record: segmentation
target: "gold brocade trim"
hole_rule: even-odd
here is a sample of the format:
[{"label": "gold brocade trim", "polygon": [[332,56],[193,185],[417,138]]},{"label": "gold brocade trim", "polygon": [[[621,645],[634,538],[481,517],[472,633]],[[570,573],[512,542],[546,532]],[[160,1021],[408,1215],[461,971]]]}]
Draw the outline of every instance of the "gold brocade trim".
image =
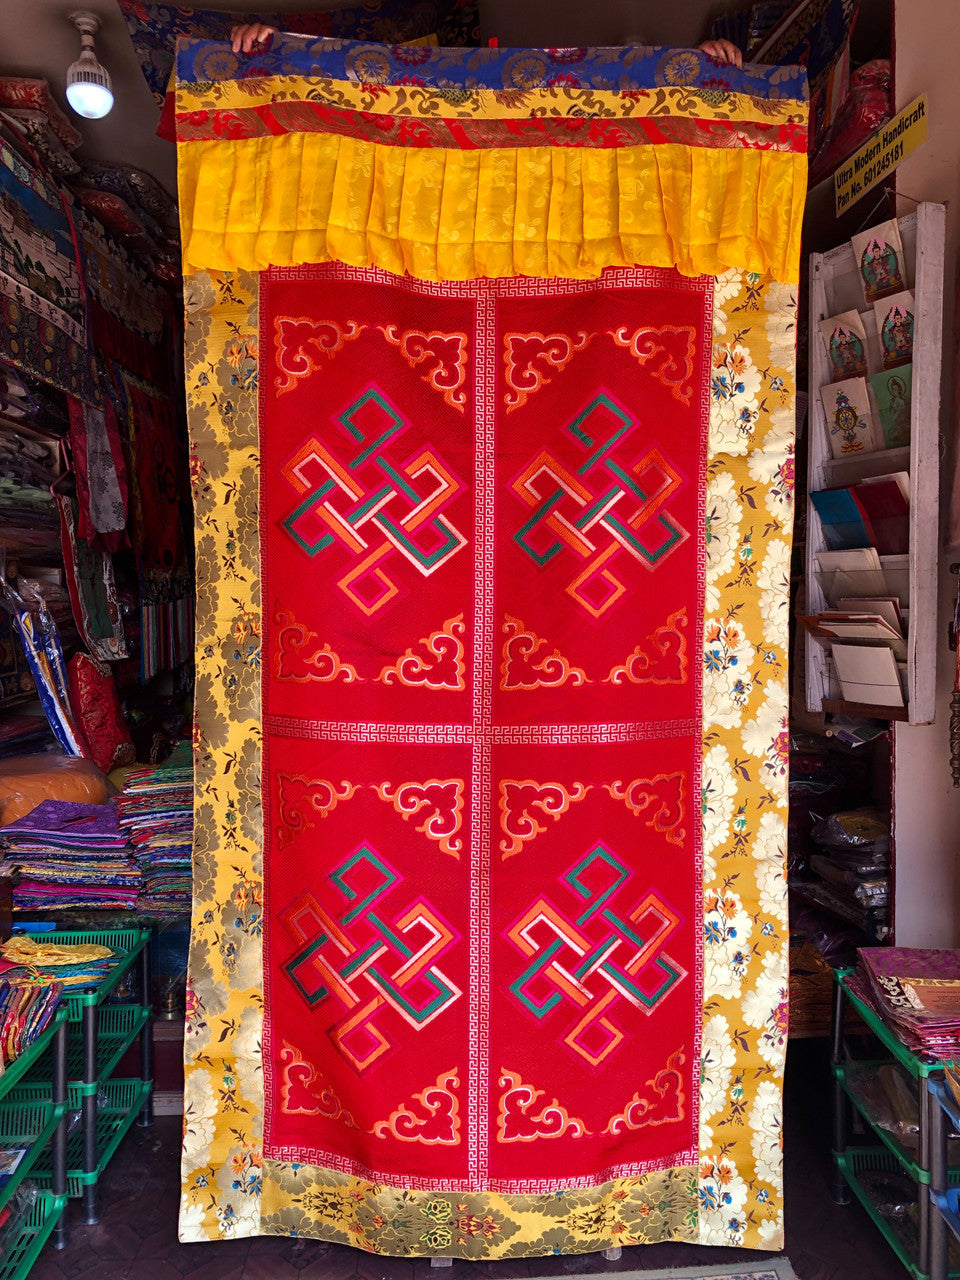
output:
[{"label": "gold brocade trim", "polygon": [[537,1195],[404,1190],[305,1165],[295,1166],[266,1160],[261,1227],[265,1234],[301,1234],[352,1245],[370,1252],[399,1256],[451,1256],[485,1261],[557,1254],[585,1253],[621,1246],[672,1240],[696,1243],[696,1170],[671,1169],[610,1181],[601,1186]]},{"label": "gold brocade trim", "polygon": [[386,147],[364,140],[314,132],[265,137],[181,143],[178,148],[181,225],[185,273],[205,269],[260,269],[335,261],[433,281],[512,276],[595,278],[608,266],[675,266],[684,275],[719,274],[734,267],[788,282],[798,279],[801,217],[806,187],[806,157],[797,153],[660,144],[606,149],[546,148],[459,150]]},{"label": "gold brocade trim", "polygon": [[452,92],[421,86],[371,84],[328,77],[276,76],[181,84],[176,89],[177,114],[243,110],[280,102],[312,102],[376,115],[430,118],[505,120],[545,118],[592,118],[604,120],[675,115],[686,119],[757,122],[773,127],[807,122],[807,104],[794,98],[771,99],[724,91],[697,90],[687,86],[661,86],[647,90],[618,91],[562,86],[527,89],[480,89]]}]

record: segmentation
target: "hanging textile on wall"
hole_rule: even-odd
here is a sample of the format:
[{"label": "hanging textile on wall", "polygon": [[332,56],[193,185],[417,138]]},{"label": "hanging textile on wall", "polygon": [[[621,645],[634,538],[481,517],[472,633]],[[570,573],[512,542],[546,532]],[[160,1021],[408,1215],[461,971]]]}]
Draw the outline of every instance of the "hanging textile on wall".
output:
[{"label": "hanging textile on wall", "polygon": [[805,78],[795,69],[721,68],[689,50],[488,51],[400,49],[279,39],[242,85],[222,46],[185,41],[178,55],[179,164],[187,311],[186,370],[198,570],[196,803],[181,1239],[268,1234],[314,1236],[384,1253],[498,1259],[670,1240],[776,1248],[782,1243],[781,1113],[788,937],[784,886],[788,598],[792,510],[796,289],[805,171]]},{"label": "hanging textile on wall", "polygon": [[772,65],[795,62],[804,66],[807,71],[810,96],[810,152],[815,153],[825,132],[834,120],[849,90],[851,57],[850,42],[859,11],[859,0],[797,0],[774,26],[760,46],[751,56],[753,60]]},{"label": "hanging textile on wall", "polygon": [[124,248],[117,236],[108,232],[100,220],[83,208],[77,208],[75,216],[83,244],[85,279],[89,294],[88,306],[92,340],[102,358],[115,361],[153,384],[164,386],[169,378],[169,355],[165,345],[169,341],[173,306],[169,292],[150,277]]},{"label": "hanging textile on wall", "polygon": [[103,661],[112,661],[127,657],[127,648],[111,554],[91,546],[79,529],[78,503],[71,493],[58,491],[66,484],[61,480],[56,496],[60,517],[64,575],[78,632],[91,655]]},{"label": "hanging textile on wall", "polygon": [[99,392],[88,346],[82,282],[78,265],[78,249],[68,199],[7,135],[0,129],[0,349],[0,357],[42,381],[92,403],[99,403]]},{"label": "hanging textile on wall", "polygon": [[127,533],[127,487],[126,464],[115,411],[109,397],[105,397],[102,408],[86,405],[71,397],[68,401],[71,446],[76,479],[77,525],[80,534],[89,545],[107,551],[116,551],[129,544]]},{"label": "hanging textile on wall", "polygon": [[186,467],[171,399],[124,371],[122,381],[125,400],[127,438],[131,461],[131,486],[134,537],[140,593],[141,637],[141,679],[147,681],[159,672],[188,661],[193,640],[193,606],[190,571],[182,521],[181,500],[185,485],[180,478]]}]

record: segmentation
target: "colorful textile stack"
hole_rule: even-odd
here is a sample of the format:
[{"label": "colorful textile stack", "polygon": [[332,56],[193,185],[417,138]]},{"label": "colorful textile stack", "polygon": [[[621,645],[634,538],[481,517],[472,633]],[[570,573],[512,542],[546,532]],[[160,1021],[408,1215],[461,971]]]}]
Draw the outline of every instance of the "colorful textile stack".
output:
[{"label": "colorful textile stack", "polygon": [[35,986],[2,978],[0,982],[0,1074],[5,1065],[21,1055],[39,1037],[49,1024],[60,1002],[63,986],[59,981],[40,986]]},{"label": "colorful textile stack", "polygon": [[141,872],[141,888],[137,905],[139,910],[157,912],[189,910],[192,890],[193,776],[192,764],[180,764],[182,755],[178,750],[166,765],[131,771],[119,801],[120,825],[128,831]]},{"label": "colorful textile stack", "polygon": [[847,978],[849,989],[875,1011],[909,1049],[929,1059],[944,1060],[960,1058],[960,950],[880,947],[859,949],[859,969]]},{"label": "colorful textile stack", "polygon": [[58,909],[82,907],[121,909],[135,906],[140,886],[140,868],[131,857],[126,834],[119,828],[116,804],[91,805],[61,800],[45,800],[20,820],[0,830],[0,842],[9,860],[20,868],[21,879],[14,889],[14,905],[17,910]]},{"label": "colorful textile stack", "polygon": [[94,986],[101,982],[116,962],[111,948],[95,943],[60,943],[16,934],[0,946],[3,979],[13,984],[28,987],[40,987],[56,982],[64,988],[80,988]]}]

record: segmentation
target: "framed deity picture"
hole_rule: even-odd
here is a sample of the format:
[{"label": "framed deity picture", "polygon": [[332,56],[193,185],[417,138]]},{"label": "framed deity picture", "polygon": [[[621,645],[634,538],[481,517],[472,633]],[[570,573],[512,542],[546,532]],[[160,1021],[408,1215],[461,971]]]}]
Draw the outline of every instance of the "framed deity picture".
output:
[{"label": "framed deity picture", "polygon": [[906,290],[874,303],[882,365],[885,370],[912,363],[915,302],[913,293]]},{"label": "framed deity picture", "polygon": [[897,221],[892,219],[850,238],[866,302],[870,306],[878,300],[906,289],[906,283],[902,242]]},{"label": "framed deity picture", "polygon": [[866,332],[859,311],[850,310],[818,322],[829,359],[831,382],[839,382],[849,378],[866,376],[867,372]]},{"label": "framed deity picture", "polygon": [[912,365],[908,364],[892,370],[886,370],[870,376],[870,383],[886,448],[894,448],[907,445],[910,441],[912,381]]}]

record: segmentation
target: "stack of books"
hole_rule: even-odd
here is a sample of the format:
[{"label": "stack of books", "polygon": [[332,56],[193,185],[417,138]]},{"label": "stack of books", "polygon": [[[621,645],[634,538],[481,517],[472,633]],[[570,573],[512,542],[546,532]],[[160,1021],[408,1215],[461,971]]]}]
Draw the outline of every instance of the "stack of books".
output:
[{"label": "stack of books", "polygon": [[132,857],[126,834],[119,828],[117,804],[93,805],[47,799],[18,821],[0,829],[0,849],[10,863],[19,868],[20,876],[12,891],[15,910],[65,909],[69,908],[128,909],[135,906],[140,888],[140,869]]},{"label": "stack of books", "polygon": [[121,825],[129,833],[134,855],[141,869],[141,887],[137,910],[153,913],[189,912],[192,895],[193,781],[192,765],[181,766],[167,765],[131,771],[118,801]]},{"label": "stack of books", "polygon": [[847,978],[849,989],[881,1018],[910,1050],[929,1060],[939,1061],[960,1058],[960,950],[887,947],[863,948],[858,951],[859,968]]}]

